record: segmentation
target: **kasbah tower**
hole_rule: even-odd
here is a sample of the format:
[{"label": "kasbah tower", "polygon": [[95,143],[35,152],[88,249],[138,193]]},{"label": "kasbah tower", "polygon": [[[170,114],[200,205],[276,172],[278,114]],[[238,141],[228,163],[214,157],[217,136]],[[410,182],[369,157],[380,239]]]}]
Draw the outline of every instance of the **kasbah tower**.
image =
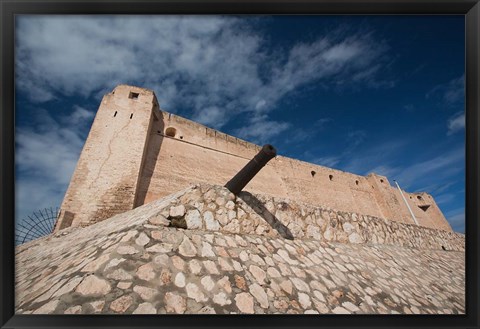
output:
[{"label": "kasbah tower", "polygon": [[[156,96],[151,90],[127,85],[120,85],[103,97],[62,204],[55,231],[71,227],[85,227],[184,189],[194,183],[223,185],[232,177],[259,151],[260,147],[160,109]],[[365,177],[281,156],[277,156],[267,164],[246,187],[247,191],[292,200],[298,202],[381,218],[393,221],[446,231],[453,231],[432,196],[425,192],[413,193],[401,192],[390,184],[387,177],[371,173]]]}]

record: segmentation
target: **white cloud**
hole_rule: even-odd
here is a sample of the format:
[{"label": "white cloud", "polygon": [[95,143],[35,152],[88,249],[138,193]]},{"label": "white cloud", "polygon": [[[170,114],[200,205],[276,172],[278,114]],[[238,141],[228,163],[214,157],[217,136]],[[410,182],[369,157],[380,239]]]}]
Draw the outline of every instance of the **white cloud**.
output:
[{"label": "white cloud", "polygon": [[428,160],[423,161],[407,167],[405,168],[397,174],[398,180],[404,183],[402,184],[408,187],[414,183],[417,185],[426,181],[430,181],[432,176],[434,176],[438,182],[446,178],[454,176],[463,170],[465,165],[465,150],[462,148],[458,148],[437,156]]},{"label": "white cloud", "polygon": [[[348,36],[335,30],[310,43],[300,42],[281,52],[276,49],[268,51],[260,28],[253,29],[248,20],[230,17],[210,16],[145,16],[139,17],[117,16],[62,16],[20,16],[18,20],[16,34],[16,54],[17,88],[28,93],[32,100],[40,102],[71,95],[98,96],[112,89],[118,83],[133,83],[155,90],[162,108],[172,112],[179,108],[190,110],[195,118],[206,124],[219,128],[243,112],[250,112],[252,116],[264,114],[276,108],[280,99],[302,86],[314,82],[327,88],[355,84],[359,86],[381,84],[377,79],[377,71],[385,61],[387,48],[383,42],[378,42],[368,33],[356,32]],[[260,137],[250,133],[251,138]]]},{"label": "white cloud", "polygon": [[255,105],[255,109],[258,110],[260,110],[265,107],[266,103],[266,101],[262,99],[263,100],[261,100]]},{"label": "white cloud", "polygon": [[245,139],[250,139],[254,141],[258,144],[264,144],[270,142],[272,138],[280,134],[286,130],[291,127],[291,124],[284,122],[279,122],[274,120],[270,120],[266,115],[263,115],[252,118],[248,126],[235,130],[235,135]]},{"label": "white cloud", "polygon": [[[426,185],[421,186],[418,190],[423,191],[428,191],[433,194],[440,195],[441,197],[440,193],[444,193],[444,192],[449,190],[450,188],[450,194],[452,191],[452,187],[456,184],[460,183],[460,182],[456,180],[446,182],[444,181],[434,181],[433,183]],[[458,194],[451,194],[453,195],[457,195],[458,197]]]},{"label": "white cloud", "polygon": [[454,105],[464,101],[465,93],[465,76],[461,75],[460,77],[453,79],[446,83],[440,84],[431,89],[426,95],[427,99],[435,96],[441,98],[443,102],[447,105]]},{"label": "white cloud", "polygon": [[[344,163],[350,159],[358,157],[357,155],[353,156],[354,151],[364,142],[367,136],[366,132],[362,130],[357,130],[355,131],[351,131],[346,133],[345,138],[346,146],[342,150],[338,152],[334,155],[316,156],[312,156],[309,152],[307,155],[308,161],[321,165],[329,167],[336,167],[340,162]],[[319,126],[321,130],[324,125],[332,120],[328,118],[317,120],[314,126]]]},{"label": "white cloud", "polygon": [[28,216],[31,216],[35,212],[39,210],[52,207],[53,209],[60,206],[65,192],[65,190],[59,189],[59,185],[54,182],[47,179],[42,179],[38,178],[34,179],[30,177],[21,177],[16,179],[15,184],[15,205],[16,221],[17,225],[24,222],[24,220],[28,220]]},{"label": "white cloud", "polygon": [[[385,176],[388,178],[392,178],[399,170],[399,168],[386,165],[381,165],[368,170],[368,173],[373,173]],[[393,182],[394,181],[390,182],[393,183]]]},{"label": "white cloud", "polygon": [[446,214],[446,218],[447,220],[450,224],[452,228],[455,232],[465,233],[465,209],[463,208],[459,208],[461,209],[456,209]]},{"label": "white cloud", "polygon": [[348,145],[344,152],[345,157],[346,156],[351,155],[352,152],[360,145],[365,141],[367,137],[367,133],[365,131],[361,130],[356,130],[358,131],[352,131],[347,134],[347,139]]},{"label": "white cloud", "polygon": [[320,165],[328,167],[333,168],[340,162],[340,157],[330,156],[331,157],[327,156],[328,157],[320,157],[312,160],[312,162]]},{"label": "white cloud", "polygon": [[460,132],[465,130],[465,113],[463,112],[459,112],[454,115],[449,119],[447,124],[448,128],[447,135],[451,135],[455,133]]},{"label": "white cloud", "polygon": [[73,111],[70,116],[67,117],[67,121],[72,125],[84,124],[95,117],[95,113],[77,105],[73,106]]},{"label": "white cloud", "polygon": [[[465,161],[465,151],[463,147],[459,147],[451,150],[423,160],[417,160],[411,159],[410,165],[400,166],[395,162],[409,152],[406,148],[410,141],[407,139],[393,140],[379,144],[356,153],[356,156],[350,159],[346,164],[343,169],[347,171],[366,175],[373,172],[387,176],[390,179],[396,179],[403,188],[408,189],[414,186],[427,186],[433,189],[437,189],[441,186],[447,184],[451,184],[451,179],[464,169]],[[432,185],[432,177],[435,177],[434,181],[436,185]]]},{"label": "white cloud", "polygon": [[465,79],[465,78],[464,74],[462,76],[456,79],[451,80],[448,84],[445,89],[444,98],[446,102],[450,103],[454,103],[460,101],[464,99]]},{"label": "white cloud", "polygon": [[160,18],[152,17],[132,17],[122,16],[106,17],[78,16],[66,17],[44,16],[22,16],[17,25],[17,58],[18,82],[21,88],[29,79],[32,85],[41,86],[45,95],[82,95],[87,96],[103,88],[112,89],[116,84],[138,81],[145,85],[158,87],[160,99],[165,100],[161,95],[164,88],[171,92],[179,93],[177,89],[171,87],[172,83],[183,80],[192,83],[217,65],[225,65],[226,59],[223,53],[216,56],[215,39],[225,39],[217,34],[236,21],[211,17],[181,18],[164,16]]},{"label": "white cloud", "polygon": [[446,194],[442,194],[435,197],[435,202],[436,200],[437,205],[447,204],[455,200],[455,195],[451,193],[444,193]]},{"label": "white cloud", "polygon": [[[297,144],[305,142],[317,136],[324,130],[328,122],[334,121],[330,118],[320,118],[314,122],[314,124],[309,127],[293,127],[286,135],[285,133],[281,141],[286,144]],[[310,153],[309,157],[312,157]]]},{"label": "white cloud", "polygon": [[225,124],[228,120],[228,117],[226,116],[226,112],[215,106],[211,106],[204,109],[196,113],[193,119],[194,120],[203,124],[210,127],[219,128]]},{"label": "white cloud", "polygon": [[85,127],[93,119],[93,113],[78,106],[74,106],[71,115],[63,117],[60,122],[54,119],[44,109],[37,109],[36,118],[37,125],[33,127],[22,127],[16,129],[16,150],[15,157],[17,176],[15,188],[16,192],[16,219],[21,220],[36,210],[52,206],[60,206],[64,194],[76,164],[85,139]]},{"label": "white cloud", "polygon": [[398,159],[398,154],[402,152],[408,143],[407,139],[398,139],[394,140],[390,140],[371,144],[369,146],[355,152],[355,156],[348,156],[342,170],[362,175],[366,175],[372,172],[379,173],[377,170],[387,173],[387,169],[390,174],[385,176],[390,177],[399,170],[394,166],[388,164],[393,160]]},{"label": "white cloud", "polygon": [[75,165],[77,160],[72,151],[77,149],[83,145],[83,142],[74,134],[64,128],[50,131],[52,132],[38,133],[30,130],[22,129],[17,130],[16,138],[17,142],[17,151],[16,160],[21,169],[31,169],[38,173],[49,173],[52,184],[58,183],[63,184],[68,184],[72,170]]},{"label": "white cloud", "polygon": [[331,118],[320,118],[314,123],[314,127],[321,130],[322,129],[329,123],[333,121],[333,119]]}]

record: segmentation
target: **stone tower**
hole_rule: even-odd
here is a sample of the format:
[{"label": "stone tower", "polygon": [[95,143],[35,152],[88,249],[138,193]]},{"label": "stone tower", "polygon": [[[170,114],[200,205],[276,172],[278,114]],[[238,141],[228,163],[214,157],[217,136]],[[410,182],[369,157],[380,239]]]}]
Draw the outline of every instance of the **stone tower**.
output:
[{"label": "stone tower", "polygon": [[99,221],[134,208],[138,185],[138,180],[141,174],[148,145],[148,137],[154,120],[158,120],[159,107],[154,93],[146,89],[124,85],[119,85],[110,93],[104,96],[93,123],[70,183],[61,207],[61,212],[54,231],[56,231],[72,226],[84,226],[92,224],[92,220]]}]

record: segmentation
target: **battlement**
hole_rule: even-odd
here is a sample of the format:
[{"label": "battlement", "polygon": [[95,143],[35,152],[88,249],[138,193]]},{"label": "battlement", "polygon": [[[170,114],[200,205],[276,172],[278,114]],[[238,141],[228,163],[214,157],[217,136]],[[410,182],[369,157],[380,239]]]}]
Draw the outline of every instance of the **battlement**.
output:
[{"label": "battlement", "polygon": [[[203,183],[223,185],[245,165],[261,147],[160,109],[154,92],[147,89],[120,84],[110,93],[104,96],[84,147],[62,205],[62,215],[57,223],[56,231],[69,227],[89,225],[184,189],[193,183]],[[432,197],[426,193],[404,193],[407,203],[415,216],[414,220],[399,190],[391,185],[387,178],[374,173],[362,176],[282,156],[278,156],[269,162],[246,187],[248,192],[264,194],[319,206],[410,224],[417,222],[421,226],[450,231],[450,226]]]}]

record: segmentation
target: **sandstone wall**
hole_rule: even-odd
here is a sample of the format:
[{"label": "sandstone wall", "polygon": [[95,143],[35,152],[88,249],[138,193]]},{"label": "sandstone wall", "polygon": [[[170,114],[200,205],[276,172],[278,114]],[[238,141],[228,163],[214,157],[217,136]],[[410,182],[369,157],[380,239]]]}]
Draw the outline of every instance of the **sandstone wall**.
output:
[{"label": "sandstone wall", "polygon": [[[154,126],[149,137],[150,148],[147,154],[146,164],[140,180],[140,195],[138,205],[149,202],[184,188],[190,184],[198,182],[223,185],[232,177],[259,151],[260,147],[206,127],[194,122],[166,112],[162,112],[162,117]],[[315,205],[321,205],[349,212],[353,212],[408,223],[415,223],[397,188],[391,186],[387,178],[373,173],[365,177],[281,156],[277,156],[268,163],[244,189],[254,193],[264,193],[274,196],[283,197]],[[423,226],[451,231],[450,226],[430,195],[422,193],[423,201],[417,200],[417,194],[404,193],[419,224]],[[417,206],[423,204],[430,206],[424,211]]]},{"label": "sandstone wall", "polygon": [[71,226],[87,225],[105,219],[133,208],[137,191],[138,180],[144,161],[150,129],[158,108],[153,92],[140,88],[125,86],[118,86],[113,92],[104,96],[88,136],[61,207],[61,214],[56,225],[56,230]]},{"label": "sandstone wall", "polygon": [[[105,96],[98,111],[61,208],[61,215],[55,230],[71,226],[88,225],[186,188],[192,183],[206,183],[223,185],[232,177],[260,150],[258,146],[209,128],[176,115],[160,111],[154,93],[145,89],[121,85],[113,92]],[[277,156],[267,164],[245,189],[254,193],[262,193],[307,203],[405,223],[414,223],[406,205],[398,190],[390,185],[386,177],[372,174],[365,177],[281,156]],[[430,195],[425,193],[412,194],[404,193],[420,225],[450,231],[450,226]],[[138,95],[131,99],[131,93]]]}]

